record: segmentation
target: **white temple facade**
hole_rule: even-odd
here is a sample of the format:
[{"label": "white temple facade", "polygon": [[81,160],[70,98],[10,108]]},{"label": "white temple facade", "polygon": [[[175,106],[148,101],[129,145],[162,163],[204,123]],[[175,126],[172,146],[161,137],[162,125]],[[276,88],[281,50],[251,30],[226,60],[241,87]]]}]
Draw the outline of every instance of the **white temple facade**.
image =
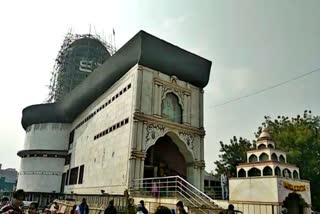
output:
[{"label": "white temple facade", "polygon": [[[237,207],[237,208],[245,212],[255,213],[254,209],[260,209],[262,213],[281,213],[282,206],[286,207],[290,214],[301,213],[310,213],[311,202],[310,185],[309,181],[301,180],[299,169],[297,166],[288,163],[286,153],[280,150],[276,149],[276,145],[269,134],[268,129],[264,128],[261,134],[257,140],[256,149],[247,152],[247,162],[237,165],[237,177],[229,180],[230,203],[241,204],[245,205]],[[247,204],[255,204],[255,206],[244,206]]]}]

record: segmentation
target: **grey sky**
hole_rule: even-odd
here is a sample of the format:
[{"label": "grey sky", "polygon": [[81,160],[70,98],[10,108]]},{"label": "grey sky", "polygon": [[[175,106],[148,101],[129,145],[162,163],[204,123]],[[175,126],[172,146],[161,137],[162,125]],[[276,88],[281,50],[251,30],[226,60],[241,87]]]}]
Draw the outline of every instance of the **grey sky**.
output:
[{"label": "grey sky", "polygon": [[320,71],[283,86],[249,98],[216,108],[212,107],[233,98],[247,94],[320,67],[320,12],[320,1],[316,0],[275,0],[263,1],[209,0],[189,1],[185,0],[137,1],[122,1],[0,1],[1,42],[1,77],[0,90],[2,101],[0,116],[0,140],[2,147],[0,151],[0,162],[6,167],[19,167],[19,159],[15,153],[23,147],[24,131],[20,124],[22,109],[30,104],[41,103],[48,93],[46,86],[49,82],[50,72],[64,36],[71,26],[76,33],[87,33],[91,23],[91,32],[110,34],[115,27],[117,47],[121,46],[137,32],[141,29],[206,58],[213,62],[209,85],[205,88],[205,126],[207,133],[205,140],[205,157],[208,170],[215,168],[213,162],[218,158],[219,140],[227,141],[235,135],[253,139],[253,134],[262,121],[264,115],[276,116],[280,114],[291,116],[302,113],[306,109],[310,109],[316,114],[320,114],[319,84]]}]

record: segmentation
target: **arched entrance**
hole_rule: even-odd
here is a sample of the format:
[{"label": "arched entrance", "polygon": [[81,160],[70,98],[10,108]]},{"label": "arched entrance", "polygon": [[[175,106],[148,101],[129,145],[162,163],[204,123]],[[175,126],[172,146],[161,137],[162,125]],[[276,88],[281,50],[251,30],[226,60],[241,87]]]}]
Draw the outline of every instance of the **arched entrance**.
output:
[{"label": "arched entrance", "polygon": [[288,213],[291,214],[303,214],[304,212],[304,207],[306,203],[305,202],[301,197],[299,194],[295,193],[290,193],[286,198],[283,204],[288,209]]},{"label": "arched entrance", "polygon": [[158,177],[175,176],[177,175],[185,179],[187,178],[187,163],[186,159],[179,149],[179,147],[173,142],[172,138],[167,135],[159,138],[154,145],[150,146],[147,152],[144,165],[144,178]]}]

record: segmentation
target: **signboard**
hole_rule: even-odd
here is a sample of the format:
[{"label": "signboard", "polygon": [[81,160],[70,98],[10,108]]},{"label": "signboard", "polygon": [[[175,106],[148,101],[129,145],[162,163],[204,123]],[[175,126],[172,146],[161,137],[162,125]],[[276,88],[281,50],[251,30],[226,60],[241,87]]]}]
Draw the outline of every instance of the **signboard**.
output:
[{"label": "signboard", "polygon": [[302,184],[294,184],[287,181],[284,181],[282,182],[284,187],[287,189],[294,191],[306,191],[306,185]]}]

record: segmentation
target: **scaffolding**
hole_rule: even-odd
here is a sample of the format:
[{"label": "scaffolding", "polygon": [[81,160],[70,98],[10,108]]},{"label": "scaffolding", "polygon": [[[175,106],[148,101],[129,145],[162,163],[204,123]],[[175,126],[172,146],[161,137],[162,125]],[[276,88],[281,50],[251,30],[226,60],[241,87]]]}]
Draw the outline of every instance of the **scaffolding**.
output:
[{"label": "scaffolding", "polygon": [[[66,58],[70,49],[72,44],[76,41],[86,38],[99,41],[106,49],[111,56],[116,53],[115,36],[115,30],[109,37],[109,42],[106,41],[106,39],[103,39],[97,34],[94,35],[90,33],[88,34],[73,34],[71,29],[66,35],[64,39],[55,61],[51,74],[50,83],[48,87],[49,91],[48,97],[46,98],[45,103],[49,103],[58,102],[63,97],[70,91],[74,88],[75,76],[65,75],[66,67]],[[76,84],[80,83],[78,79]]]}]

